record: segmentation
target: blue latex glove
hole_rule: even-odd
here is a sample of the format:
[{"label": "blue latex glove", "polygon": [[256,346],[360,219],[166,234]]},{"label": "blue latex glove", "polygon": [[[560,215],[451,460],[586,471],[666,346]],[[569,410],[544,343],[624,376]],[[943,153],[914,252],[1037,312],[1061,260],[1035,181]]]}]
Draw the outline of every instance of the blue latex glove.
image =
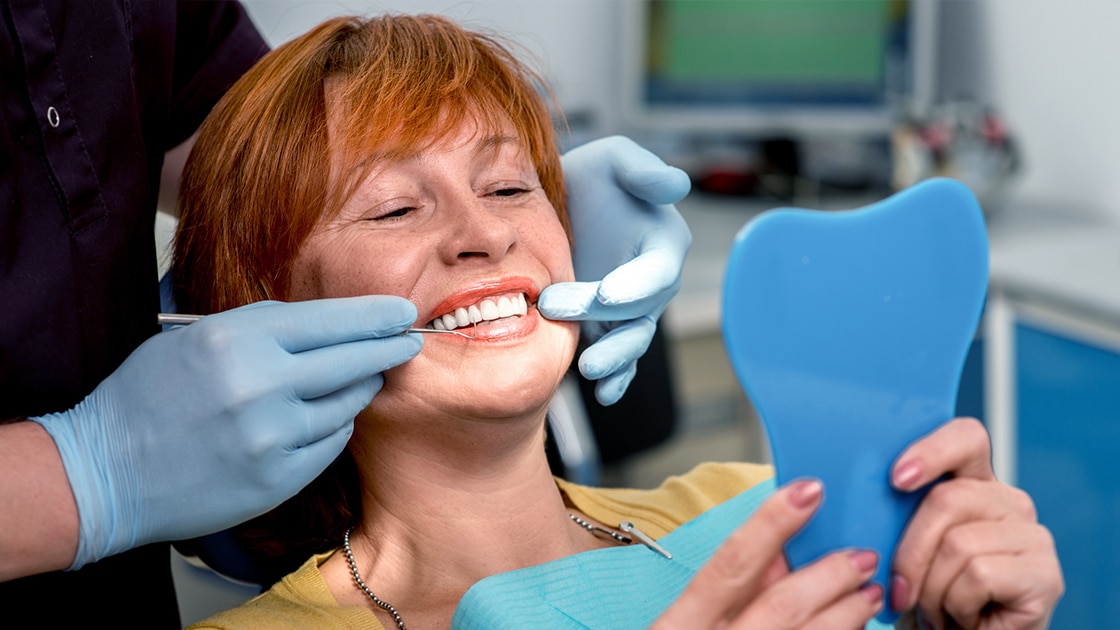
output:
[{"label": "blue latex glove", "polygon": [[69,411],[32,419],[48,430],[58,447],[77,502],[80,521],[79,547],[72,569],[147,542],[192,538],[237,524],[273,508],[313,480],[344,448],[353,429],[353,419],[383,385],[382,371],[415,357],[423,346],[419,335],[398,335],[418,317],[414,305],[402,298],[385,295],[291,303],[263,302],[224,312],[150,338],[76,407]]},{"label": "blue latex glove", "polygon": [[574,261],[577,283],[558,283],[545,289],[537,302],[542,316],[560,320],[583,320],[582,333],[592,345],[583,352],[578,363],[582,375],[596,381],[596,399],[603,405],[618,402],[636,373],[636,360],[647,350],[661,313],[679,289],[681,271],[691,240],[691,232],[674,205],[688,193],[691,184],[686,173],[667,164],[629,139],[617,136],[597,140],[573,149],[562,157],[574,243]]}]

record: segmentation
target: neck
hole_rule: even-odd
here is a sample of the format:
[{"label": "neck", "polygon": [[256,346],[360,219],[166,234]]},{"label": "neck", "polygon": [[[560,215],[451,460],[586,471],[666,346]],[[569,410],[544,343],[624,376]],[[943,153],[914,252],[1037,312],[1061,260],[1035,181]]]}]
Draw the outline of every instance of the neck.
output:
[{"label": "neck", "polygon": [[[351,446],[359,466],[363,491],[363,520],[350,539],[362,577],[379,597],[393,604],[411,627],[447,626],[459,598],[472,584],[489,575],[543,563],[605,544],[582,530],[568,518],[568,510],[550,472],[544,448],[544,411],[522,418],[482,421],[456,419],[379,425],[375,431],[357,432]],[[365,600],[347,571],[331,590],[352,600]]]}]

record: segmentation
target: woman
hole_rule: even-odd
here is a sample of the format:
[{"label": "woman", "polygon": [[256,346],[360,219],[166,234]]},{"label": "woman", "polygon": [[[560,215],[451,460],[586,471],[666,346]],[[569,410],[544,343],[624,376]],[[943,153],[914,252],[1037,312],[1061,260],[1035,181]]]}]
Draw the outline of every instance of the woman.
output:
[{"label": "woman", "polygon": [[[559,160],[549,110],[538,92],[540,80],[495,40],[434,16],[334,19],[276,50],[236,84],[205,124],[185,172],[174,266],[180,308],[208,314],[265,299],[294,300],[373,294],[403,295],[417,307],[416,326],[461,331],[465,336],[431,334],[418,358],[387,372],[382,392],[356,419],[349,454],[283,513],[280,528],[263,536],[279,553],[315,555],[266,594],[199,627],[447,627],[463,592],[484,577],[620,544],[616,523],[627,519],[654,539],[772,475],[766,466],[707,465],[654,491],[595,490],[553,479],[543,447],[547,407],[574,354],[578,332],[574,324],[542,319],[534,304],[544,286],[573,279]],[[898,463],[896,482],[911,491],[947,473],[960,476],[933,491],[899,555],[900,610],[921,606],[936,623],[946,611],[970,627],[993,622],[1021,628],[1043,627],[1062,588],[1053,547],[1022,495],[993,481],[987,460],[986,437],[975,422],[956,421],[913,447]],[[706,566],[660,621],[663,627],[715,627],[730,619],[755,627],[857,627],[886,606],[880,586],[864,586],[878,559],[871,552],[846,549],[792,574],[781,560],[781,547],[821,502],[821,484],[806,480],[779,490]],[[982,530],[973,546],[947,548],[940,542],[959,528]],[[1011,555],[993,571],[969,571],[975,562]],[[988,530],[999,520],[999,540]]]}]

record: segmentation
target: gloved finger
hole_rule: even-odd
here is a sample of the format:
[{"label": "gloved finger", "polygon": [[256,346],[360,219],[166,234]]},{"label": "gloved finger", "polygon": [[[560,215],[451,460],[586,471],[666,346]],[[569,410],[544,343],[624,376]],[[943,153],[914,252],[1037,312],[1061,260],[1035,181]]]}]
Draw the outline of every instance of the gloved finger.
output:
[{"label": "gloved finger", "polygon": [[598,310],[598,298],[599,282],[563,282],[553,284],[545,288],[538,297],[537,307],[541,315],[548,319],[559,320],[579,320],[592,319],[588,316],[594,310]]},{"label": "gloved finger", "polygon": [[596,399],[602,406],[611,406],[620,400],[636,375],[637,371],[637,362],[631,362],[621,371],[600,379],[596,383]]},{"label": "gloved finger", "polygon": [[656,207],[658,227],[645,233],[634,258],[618,267],[603,278],[599,292],[599,301],[608,304],[622,303],[662,294],[666,303],[679,289],[680,274],[692,240],[691,233],[682,216],[671,206]]},{"label": "gloved finger", "polygon": [[310,400],[324,396],[357,382],[371,377],[414,358],[421,350],[424,343],[420,334],[408,334],[356,341],[306,351],[295,355],[295,361],[287,376],[294,393],[301,399]]},{"label": "gloved finger", "polygon": [[614,304],[605,304],[599,300],[601,282],[565,282],[551,285],[544,290],[538,300],[537,306],[542,316],[550,319],[612,322],[629,320],[644,317],[655,319],[660,316],[669,300],[680,287],[675,285],[670,292],[655,294],[645,298]]},{"label": "gloved finger", "polygon": [[294,453],[290,463],[289,474],[299,476],[301,484],[288,484],[281,501],[293,496],[301,489],[321,474],[342,452],[346,447],[353,431],[353,422],[351,421],[338,428],[335,432],[325,435],[321,439],[307,444]]},{"label": "gloved finger", "polygon": [[[286,450],[282,458],[273,458],[273,463],[260,471],[266,475],[258,477],[259,485],[252,487],[252,496],[244,498],[241,505],[243,512],[233,522],[242,522],[265,512],[293,496],[322,473],[345,449],[353,432],[353,417],[339,424],[333,432],[325,432],[317,439]],[[222,525],[229,526],[229,522]]]},{"label": "gloved finger", "polygon": [[691,183],[689,177],[684,171],[666,164],[655,155],[628,138],[617,136],[605,140],[615,145],[610,153],[612,170],[621,187],[634,196],[653,204],[674,204],[689,193]]},{"label": "gloved finger", "polygon": [[[605,277],[599,284],[597,301],[603,305],[612,308],[608,311],[614,314],[614,319],[623,319],[627,311],[634,311],[642,306],[646,308],[630,314],[629,318],[648,313],[648,307],[645,303],[651,301],[660,302],[663,307],[679,290],[680,282],[680,272],[684,254],[677,256],[664,250],[648,251],[621,265]],[[613,307],[626,307],[625,310]],[[659,310],[654,316],[660,315]]]},{"label": "gloved finger", "polygon": [[646,352],[656,331],[656,323],[645,316],[624,323],[605,334],[582,353],[579,360],[580,373],[590,380],[598,380],[622,370],[626,365],[634,362]]},{"label": "gloved finger", "polygon": [[292,452],[328,438],[341,430],[352,430],[353,420],[373,399],[383,386],[385,378],[378,374],[313,400],[304,401],[295,412],[289,406],[288,413],[259,414],[259,418],[251,430],[265,435],[272,434],[272,443]]},{"label": "gloved finger", "polygon": [[299,447],[304,449],[326,444],[325,463],[329,463],[341,452],[353,431],[354,419],[375,397],[385,384],[381,374],[338,391],[331,395],[308,403],[313,424],[317,430],[307,433],[307,439]]},{"label": "gloved finger", "polygon": [[362,339],[378,338],[398,334],[415,322],[417,313],[414,305],[406,299],[396,296],[380,295],[323,299],[289,303],[277,303],[263,307],[251,308],[243,307],[212,315],[216,322],[220,318],[252,319],[250,325],[273,336],[282,347],[292,353]]}]

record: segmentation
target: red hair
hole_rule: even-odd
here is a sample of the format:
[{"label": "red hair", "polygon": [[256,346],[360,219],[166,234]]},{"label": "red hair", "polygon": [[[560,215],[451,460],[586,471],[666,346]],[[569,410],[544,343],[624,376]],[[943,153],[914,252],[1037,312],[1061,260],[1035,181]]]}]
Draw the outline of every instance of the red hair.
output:
[{"label": "red hair", "polygon": [[[538,174],[544,191],[568,230],[564,190],[554,128],[542,80],[495,37],[467,30],[440,16],[388,15],[370,18],[346,17],[331,19],[271,52],[231,88],[200,128],[199,136],[186,165],[180,192],[180,223],[172,268],[178,306],[186,312],[212,313],[261,300],[286,300],[292,264],[301,246],[325,214],[336,211],[373,166],[365,159],[375,153],[401,159],[440,142],[458,130],[462,123],[476,122],[483,131],[495,132],[512,123]],[[330,87],[332,123],[328,132],[327,83]],[[349,177],[332,179],[332,169]]]}]

